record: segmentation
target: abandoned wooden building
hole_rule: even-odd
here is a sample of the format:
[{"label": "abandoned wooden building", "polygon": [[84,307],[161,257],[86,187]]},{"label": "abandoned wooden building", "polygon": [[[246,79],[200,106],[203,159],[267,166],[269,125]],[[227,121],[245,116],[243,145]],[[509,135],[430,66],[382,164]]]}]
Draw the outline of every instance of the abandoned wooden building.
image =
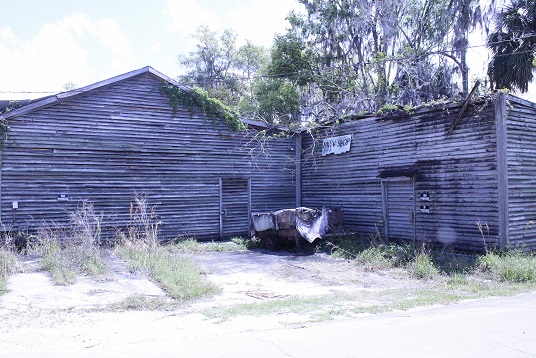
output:
[{"label": "abandoned wooden building", "polygon": [[232,131],[224,121],[207,119],[201,112],[194,113],[183,107],[174,111],[167,96],[160,91],[163,84],[175,82],[148,66],[86,87],[37,100],[3,114],[10,128],[2,148],[0,185],[1,224],[8,230],[22,230],[39,226],[65,223],[83,200],[93,203],[95,212],[103,214],[103,229],[110,233],[129,224],[130,206],[136,195],[144,195],[161,222],[160,231],[163,238],[187,237],[216,238],[245,234],[249,225],[249,212],[269,210],[295,206],[295,137],[262,143],[255,138],[259,128],[252,124],[247,131]]},{"label": "abandoned wooden building", "polygon": [[536,104],[509,95],[498,94],[484,98],[476,99],[464,108],[464,103],[450,103],[420,108],[411,113],[402,111],[381,116],[373,115],[351,118],[337,125],[330,125],[317,131],[314,136],[303,136],[302,149],[301,187],[302,205],[310,207],[336,205],[344,208],[347,225],[357,231],[386,238],[429,241],[464,249],[483,250],[484,246],[536,248]]},{"label": "abandoned wooden building", "polygon": [[212,239],[248,234],[251,212],[270,211],[301,206],[316,208],[327,206],[343,208],[348,228],[364,235],[378,235],[389,240],[400,239],[429,241],[464,249],[482,250],[486,244],[502,247],[520,246],[536,250],[536,152],[536,104],[505,94],[497,94],[466,102],[436,104],[406,112],[400,111],[382,115],[366,115],[323,126],[310,133],[288,135],[265,141],[257,138],[261,130],[270,130],[259,123],[249,122],[247,131],[234,131],[222,120],[210,120],[200,111],[178,106],[176,112],[160,89],[164,83],[179,84],[151,68],[147,67],[79,89],[40,99],[3,114],[10,127],[1,152],[0,191],[0,220],[6,230],[22,230],[48,223],[65,223],[84,200],[93,203],[96,212],[103,214],[103,227],[110,233],[129,224],[131,203],[136,195],[145,195],[161,222],[160,233],[163,238],[189,237]]}]

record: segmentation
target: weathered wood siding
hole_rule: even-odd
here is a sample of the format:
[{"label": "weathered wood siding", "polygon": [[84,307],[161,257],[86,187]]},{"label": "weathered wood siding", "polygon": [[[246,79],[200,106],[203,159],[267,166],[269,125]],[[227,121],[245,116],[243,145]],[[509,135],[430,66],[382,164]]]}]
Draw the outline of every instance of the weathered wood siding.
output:
[{"label": "weathered wood siding", "polygon": [[511,96],[506,96],[507,158],[508,180],[508,215],[509,245],[518,246],[528,249],[536,250],[536,104]]},{"label": "weathered wood siding", "polygon": [[[11,129],[2,153],[1,198],[1,222],[8,228],[34,227],[44,222],[66,223],[69,213],[76,210],[82,200],[94,202],[95,210],[104,214],[105,229],[111,232],[126,225],[129,219],[129,207],[136,194],[146,195],[149,203],[156,206],[156,213],[162,222],[161,233],[166,238],[193,236],[200,238],[218,238],[220,233],[220,178],[251,178],[251,210],[273,210],[294,206],[295,196],[293,149],[295,145],[294,138],[282,139],[261,144],[252,139],[254,132],[230,133],[226,124],[221,121],[206,120],[199,113],[192,116],[186,108],[174,114],[166,97],[158,92],[163,80],[148,72],[102,88],[95,89],[50,106],[8,119]],[[58,195],[67,195],[70,201],[58,201]],[[12,210],[12,201],[18,201],[19,209]]]},{"label": "weathered wood siding", "polygon": [[[312,207],[331,206],[342,206],[345,212],[347,224],[356,231],[366,234],[385,233],[383,210],[386,205],[383,201],[381,179],[414,178],[414,223],[408,215],[407,226],[415,225],[415,239],[428,240],[470,249],[483,249],[483,239],[490,243],[496,243],[498,234],[498,196],[495,122],[493,102],[483,101],[470,105],[451,134],[446,135],[460,110],[460,105],[445,106],[441,108],[423,109],[411,115],[368,117],[347,121],[334,127],[319,130],[312,136],[303,136],[302,193],[303,205]],[[320,156],[323,138],[352,134],[351,150],[345,153]],[[477,222],[484,226],[484,239],[479,231]],[[389,238],[396,238],[396,232],[389,232]],[[430,201],[423,200],[426,195]]]}]

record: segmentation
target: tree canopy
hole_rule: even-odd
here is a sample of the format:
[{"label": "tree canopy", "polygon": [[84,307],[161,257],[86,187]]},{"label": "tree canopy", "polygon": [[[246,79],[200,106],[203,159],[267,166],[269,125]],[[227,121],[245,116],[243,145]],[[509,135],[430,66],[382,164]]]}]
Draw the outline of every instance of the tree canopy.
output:
[{"label": "tree canopy", "polygon": [[491,33],[488,39],[488,46],[491,50],[493,55],[488,69],[488,73],[494,86],[499,89],[505,88],[512,89],[517,89],[523,92],[527,92],[529,83],[533,78],[533,73],[536,66],[536,0],[513,0],[501,13],[498,18],[495,31]]},{"label": "tree canopy", "polygon": [[219,34],[215,31],[210,30],[207,26],[199,26],[191,36],[197,41],[196,49],[188,54],[181,54],[178,59],[179,65],[185,69],[186,73],[179,77],[179,81],[187,85],[200,87],[211,96],[236,109],[242,108],[246,111],[252,107],[251,88],[253,76],[268,59],[268,50],[264,47],[255,45],[248,40],[243,46],[237,46],[237,36],[232,30],[226,30]]},{"label": "tree canopy", "polygon": [[477,28],[488,31],[484,19],[494,11],[494,0],[489,1],[486,8],[477,0],[298,0],[305,12],[291,12],[287,18],[290,26],[287,33],[276,36],[270,52],[249,42],[237,48],[235,34],[228,29],[220,35],[206,27],[199,27],[193,36],[198,42],[196,50],[178,60],[187,72],[181,79],[187,84],[200,86],[212,96],[246,114],[274,124],[297,125],[334,119],[358,113],[376,111],[386,107],[418,105],[427,101],[467,94],[469,85],[469,69],[467,64],[468,35]]}]

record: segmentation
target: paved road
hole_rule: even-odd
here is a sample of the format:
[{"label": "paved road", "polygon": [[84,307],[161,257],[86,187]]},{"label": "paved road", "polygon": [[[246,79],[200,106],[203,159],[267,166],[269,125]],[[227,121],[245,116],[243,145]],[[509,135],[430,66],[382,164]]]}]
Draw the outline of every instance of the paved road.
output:
[{"label": "paved road", "polygon": [[178,357],[536,357],[536,292],[512,297],[480,299],[446,306],[438,306],[329,322],[312,324],[299,328],[288,328],[230,334],[225,332],[212,333],[164,334],[162,339],[131,342],[115,342],[74,351],[56,352],[50,356],[68,356],[159,357],[163,356]]}]

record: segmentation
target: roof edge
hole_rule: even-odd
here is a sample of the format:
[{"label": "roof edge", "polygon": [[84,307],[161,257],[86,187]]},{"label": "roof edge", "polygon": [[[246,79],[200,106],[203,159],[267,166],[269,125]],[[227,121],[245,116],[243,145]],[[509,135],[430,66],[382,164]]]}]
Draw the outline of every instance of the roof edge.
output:
[{"label": "roof edge", "polygon": [[174,80],[149,66],[145,66],[145,67],[103,80],[80,88],[43,98],[43,99],[6,113],[1,116],[6,119],[7,119],[25,114],[32,111],[75,96],[79,95],[101,88],[115,84],[119,82],[142,74],[149,73],[184,90],[188,90],[188,89]]}]

